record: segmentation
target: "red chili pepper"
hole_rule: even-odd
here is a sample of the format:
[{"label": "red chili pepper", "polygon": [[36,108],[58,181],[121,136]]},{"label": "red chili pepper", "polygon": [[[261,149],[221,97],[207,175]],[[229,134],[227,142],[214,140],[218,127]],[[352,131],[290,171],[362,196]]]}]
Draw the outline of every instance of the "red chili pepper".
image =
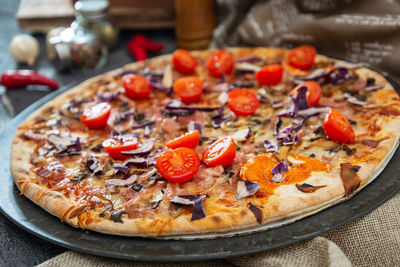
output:
[{"label": "red chili pepper", "polygon": [[134,56],[137,61],[141,61],[146,59],[147,58],[147,54],[146,50],[142,46],[137,43],[133,41],[133,39],[128,43],[127,47],[130,54]]},{"label": "red chili pepper", "polygon": [[29,70],[9,70],[1,75],[1,84],[6,87],[11,89],[14,88],[24,87],[30,85],[44,85],[49,87],[54,90],[59,88],[59,84],[54,80],[47,77],[36,72]]},{"label": "red chili pepper", "polygon": [[164,48],[164,44],[162,44],[154,42],[148,38],[141,34],[136,34],[131,40],[132,42],[136,42],[137,43],[143,47],[148,51],[153,52],[159,52]]}]

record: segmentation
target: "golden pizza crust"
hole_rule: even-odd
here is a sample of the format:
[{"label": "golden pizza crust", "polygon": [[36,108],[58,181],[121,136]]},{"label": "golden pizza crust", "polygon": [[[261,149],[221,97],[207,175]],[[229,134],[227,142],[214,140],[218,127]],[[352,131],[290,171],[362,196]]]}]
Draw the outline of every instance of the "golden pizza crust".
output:
[{"label": "golden pizza crust", "polygon": [[[263,206],[254,204],[263,211],[263,219],[261,227],[257,222],[256,218],[247,206],[241,207],[238,212],[234,213],[221,212],[214,215],[209,215],[200,220],[190,221],[190,215],[180,216],[174,219],[168,218],[151,219],[147,218],[135,218],[129,219],[126,214],[122,215],[123,224],[99,217],[93,222],[86,225],[79,225],[78,218],[69,219],[67,215],[74,206],[73,202],[57,192],[38,185],[35,181],[36,176],[31,170],[30,156],[33,152],[35,145],[24,140],[21,136],[28,129],[30,124],[48,108],[65,103],[65,99],[81,94],[83,89],[95,82],[118,73],[123,69],[118,69],[90,79],[57,97],[33,113],[18,130],[12,143],[10,168],[15,182],[24,195],[53,215],[65,219],[65,221],[73,226],[105,233],[118,235],[151,237],[158,236],[170,236],[177,239],[186,237],[181,235],[189,234],[191,238],[211,238],[219,235],[226,236],[263,230],[273,227],[278,227],[310,215],[347,199],[359,191],[374,179],[385,166],[398,145],[400,129],[400,117],[391,117],[382,124],[382,129],[377,137],[383,137],[387,138],[379,144],[369,161],[357,164],[362,166],[358,174],[361,179],[361,185],[352,195],[345,197],[344,188],[340,176],[340,170],[336,169],[328,173],[320,173],[314,172],[311,177],[304,182],[316,185],[325,185],[327,186],[312,193],[304,193],[296,189],[294,185],[281,185]],[[247,54],[267,56],[272,57],[278,54],[286,54],[287,50],[263,48],[232,48],[228,50],[235,54]],[[378,81],[386,81],[380,74],[366,69],[360,69],[359,75],[365,77],[373,77]],[[164,63],[170,60],[170,54],[149,60],[153,64]],[[123,68],[130,70],[143,67],[146,62],[139,62],[127,65]],[[395,91],[388,82],[383,90],[390,92]],[[208,51],[197,51],[197,55],[210,53]],[[400,108],[400,102],[397,100],[397,107]],[[239,229],[247,229],[244,231],[236,231]],[[328,59],[320,55],[319,58]],[[204,236],[200,233],[209,233]]]}]

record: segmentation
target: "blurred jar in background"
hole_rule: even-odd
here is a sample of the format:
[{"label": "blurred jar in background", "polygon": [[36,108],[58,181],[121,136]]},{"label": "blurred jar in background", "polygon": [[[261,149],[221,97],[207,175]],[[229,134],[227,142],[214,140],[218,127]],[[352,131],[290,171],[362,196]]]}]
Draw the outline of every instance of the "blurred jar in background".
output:
[{"label": "blurred jar in background", "polygon": [[48,47],[48,56],[57,69],[61,71],[71,68],[83,69],[100,68],[105,65],[108,53],[107,48],[113,45],[116,39],[117,32],[107,19],[108,0],[92,0],[90,1],[77,1],[75,4],[76,13],[75,18],[70,27],[63,30],[59,33],[55,29],[49,33]]},{"label": "blurred jar in background", "polygon": [[203,49],[207,48],[211,39],[213,31],[216,25],[216,20],[215,9],[216,5],[214,0],[175,0],[176,24],[176,30],[177,44],[179,48],[188,49],[188,50]]}]

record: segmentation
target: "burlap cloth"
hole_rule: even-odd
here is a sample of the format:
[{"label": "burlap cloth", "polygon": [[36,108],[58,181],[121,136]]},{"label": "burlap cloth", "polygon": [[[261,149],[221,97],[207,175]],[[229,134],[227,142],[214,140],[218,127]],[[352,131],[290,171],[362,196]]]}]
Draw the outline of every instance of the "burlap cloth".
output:
[{"label": "burlap cloth", "polygon": [[190,262],[170,263],[166,264],[120,260],[98,257],[71,251],[65,252],[39,265],[40,267],[97,266],[147,266],[151,267],[162,266],[189,266],[193,267],[208,266],[216,266],[220,267],[227,266],[342,266],[400,266],[400,192],[389,200],[368,214],[346,225],[315,238],[292,245],[257,254],[221,260],[217,260]]}]

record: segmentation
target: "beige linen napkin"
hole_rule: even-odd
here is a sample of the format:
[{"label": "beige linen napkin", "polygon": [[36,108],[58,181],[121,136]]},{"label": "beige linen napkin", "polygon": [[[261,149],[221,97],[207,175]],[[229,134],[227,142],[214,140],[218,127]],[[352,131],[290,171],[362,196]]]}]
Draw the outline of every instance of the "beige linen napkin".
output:
[{"label": "beige linen napkin", "polygon": [[188,266],[192,267],[213,266],[219,267],[232,266],[241,266],[245,267],[256,266],[376,266],[400,266],[400,192],[389,200],[368,214],[350,223],[316,238],[288,246],[261,253],[221,260],[200,261],[192,262],[156,263],[120,260],[93,256],[81,253],[70,251],[61,254],[37,266],[39,267],[102,266],[146,266],[150,267],[165,266]]}]

